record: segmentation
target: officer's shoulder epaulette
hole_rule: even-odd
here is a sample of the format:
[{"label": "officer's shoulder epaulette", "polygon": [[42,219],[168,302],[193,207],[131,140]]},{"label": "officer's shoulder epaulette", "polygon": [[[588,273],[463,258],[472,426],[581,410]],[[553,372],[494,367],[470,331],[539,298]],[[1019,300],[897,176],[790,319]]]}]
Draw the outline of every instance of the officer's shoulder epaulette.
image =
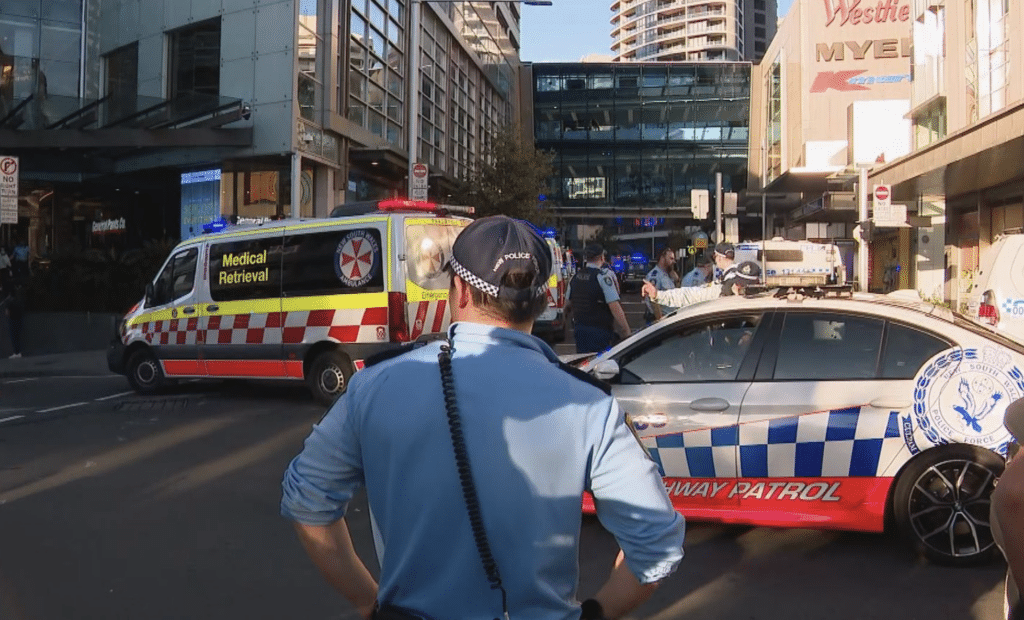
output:
[{"label": "officer's shoulder epaulette", "polygon": [[571,375],[577,379],[587,383],[603,391],[606,395],[611,395],[611,388],[609,384],[597,378],[590,374],[570,365],[560,361],[557,366],[565,372]]},{"label": "officer's shoulder epaulette", "polygon": [[369,367],[394,358],[417,349],[425,345],[425,342],[410,343],[403,344],[395,348],[382,351],[369,356],[364,361],[364,366]]}]

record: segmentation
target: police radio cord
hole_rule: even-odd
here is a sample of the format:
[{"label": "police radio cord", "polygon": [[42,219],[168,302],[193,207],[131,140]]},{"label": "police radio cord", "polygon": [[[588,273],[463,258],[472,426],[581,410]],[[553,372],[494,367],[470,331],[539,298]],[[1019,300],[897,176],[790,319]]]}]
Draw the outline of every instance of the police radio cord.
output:
[{"label": "police radio cord", "polygon": [[497,564],[491,551],[484,527],[480,503],[472,476],[466,443],[463,435],[456,397],[452,366],[452,355],[455,349],[451,341],[441,346],[438,358],[441,375],[441,381],[453,449],[464,498],[476,546],[489,582],[492,589],[500,590],[504,620],[510,620],[507,605],[507,593],[503,587]]}]

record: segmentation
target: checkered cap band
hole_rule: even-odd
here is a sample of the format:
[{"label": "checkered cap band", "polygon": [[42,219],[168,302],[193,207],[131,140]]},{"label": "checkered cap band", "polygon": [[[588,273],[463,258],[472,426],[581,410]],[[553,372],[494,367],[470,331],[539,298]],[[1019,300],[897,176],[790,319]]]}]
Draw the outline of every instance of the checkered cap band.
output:
[{"label": "checkered cap band", "polygon": [[460,276],[465,281],[472,286],[493,297],[498,297],[499,291],[498,287],[486,282],[472,273],[460,264],[453,256],[450,260],[451,265],[456,274]]}]

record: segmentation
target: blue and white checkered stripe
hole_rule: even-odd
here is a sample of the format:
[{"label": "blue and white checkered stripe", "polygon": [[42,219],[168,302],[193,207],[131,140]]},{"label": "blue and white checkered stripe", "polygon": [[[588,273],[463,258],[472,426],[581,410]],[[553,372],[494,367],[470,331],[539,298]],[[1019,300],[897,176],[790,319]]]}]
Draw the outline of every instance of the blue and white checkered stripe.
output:
[{"label": "blue and white checkered stripe", "polygon": [[730,478],[739,449],[738,477],[872,477],[879,474],[906,445],[900,435],[899,413],[860,415],[860,407],[849,408],[658,436],[649,450],[664,474],[673,477],[719,477],[718,471]]}]

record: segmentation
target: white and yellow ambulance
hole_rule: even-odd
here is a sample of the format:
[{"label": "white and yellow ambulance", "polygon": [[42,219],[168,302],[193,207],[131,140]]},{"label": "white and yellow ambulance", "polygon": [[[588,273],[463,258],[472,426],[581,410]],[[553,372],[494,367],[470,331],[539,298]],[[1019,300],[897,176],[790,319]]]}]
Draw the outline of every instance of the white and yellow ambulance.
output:
[{"label": "white and yellow ambulance", "polygon": [[551,236],[540,231],[552,254],[552,272],[549,278],[547,297],[548,305],[540,316],[535,320],[533,331],[535,335],[555,341],[562,341],[565,337],[566,326],[564,309],[568,284],[575,272],[575,266],[560,244]]},{"label": "white and yellow ambulance", "polygon": [[339,206],[328,219],[284,220],[249,226],[236,226],[179,243],[147,289],[144,298],[127,313],[107,353],[110,370],[124,374],[139,393],[153,393],[172,381],[185,378],[275,379],[305,381],[318,401],[330,404],[344,389],[348,380],[368,356],[410,342],[437,337],[445,332],[450,320],[447,298],[449,279],[443,270],[456,235],[472,220],[453,213],[471,213],[473,209],[402,200]]}]

